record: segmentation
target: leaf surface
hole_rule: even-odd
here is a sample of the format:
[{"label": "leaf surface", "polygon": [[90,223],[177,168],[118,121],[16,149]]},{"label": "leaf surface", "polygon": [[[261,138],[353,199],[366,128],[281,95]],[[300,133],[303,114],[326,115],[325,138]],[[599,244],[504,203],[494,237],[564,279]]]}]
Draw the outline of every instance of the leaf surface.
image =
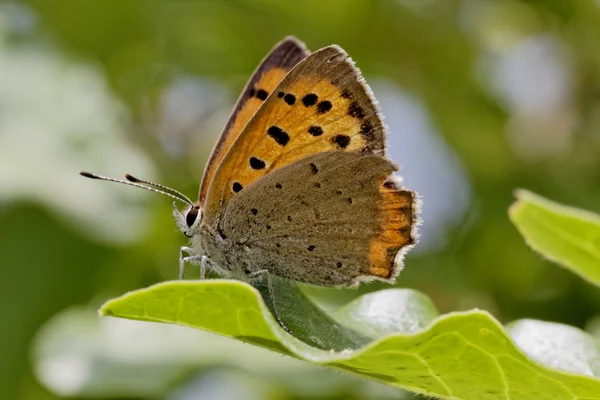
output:
[{"label": "leaf surface", "polygon": [[[515,322],[506,331],[488,312],[476,310],[438,316],[427,297],[411,290],[389,289],[362,296],[337,312],[330,318],[314,306],[300,307],[301,303],[310,303],[294,283],[278,285],[277,298],[294,299],[289,309],[278,307],[294,336],[287,333],[278,325],[256,289],[242,282],[225,280],[167,282],[129,293],[106,303],[100,311],[104,315],[140,320],[184,325],[220,334],[300,359],[348,372],[411,391],[441,398],[476,399],[600,399],[600,353],[597,339],[573,327],[536,321]],[[347,348],[326,348],[339,334],[343,335]],[[293,307],[295,320],[291,321],[288,313]],[[304,325],[297,322],[302,319],[314,322]],[[515,333],[516,343],[510,338]],[[314,324],[316,314],[321,314]],[[565,339],[556,341],[557,336]]]}]

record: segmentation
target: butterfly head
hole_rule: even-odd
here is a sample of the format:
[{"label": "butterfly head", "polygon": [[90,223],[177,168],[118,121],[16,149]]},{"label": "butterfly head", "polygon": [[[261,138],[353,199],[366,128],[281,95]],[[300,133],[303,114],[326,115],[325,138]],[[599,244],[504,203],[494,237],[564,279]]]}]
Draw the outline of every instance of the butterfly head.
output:
[{"label": "butterfly head", "polygon": [[197,230],[198,227],[202,221],[203,213],[202,209],[199,205],[195,204],[191,204],[186,207],[183,211],[180,211],[175,202],[173,202],[173,213],[177,227],[183,233],[188,237],[192,237]]}]

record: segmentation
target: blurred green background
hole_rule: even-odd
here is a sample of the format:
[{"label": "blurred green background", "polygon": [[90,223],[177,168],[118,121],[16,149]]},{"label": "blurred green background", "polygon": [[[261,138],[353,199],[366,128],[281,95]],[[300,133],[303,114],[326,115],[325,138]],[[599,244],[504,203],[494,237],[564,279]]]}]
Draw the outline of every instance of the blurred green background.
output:
[{"label": "blurred green background", "polygon": [[[0,399],[56,399],[69,396],[80,398],[265,399],[410,398],[398,391],[207,334],[176,327],[97,319],[96,308],[108,298],[177,276],[178,247],[187,243],[171,221],[170,200],[149,193],[78,177],[80,169],[118,177],[127,172],[174,187],[194,198],[208,156],[238,94],[257,63],[285,35],[296,35],[313,50],[336,42],[352,56],[377,96],[390,129],[390,157],[401,165],[405,186],[419,192],[423,201],[422,241],[409,255],[397,286],[417,288],[431,297],[441,312],[477,308],[487,309],[503,322],[525,317],[583,326],[600,308],[600,293],[577,277],[543,259],[528,249],[506,216],[515,188],[524,187],[561,202],[600,212],[600,0],[488,1],[484,0],[192,1],[75,1],[28,0],[0,2],[0,313],[4,322],[0,331]],[[308,290],[327,307],[334,307],[368,291],[386,287],[374,283],[355,290]]]}]

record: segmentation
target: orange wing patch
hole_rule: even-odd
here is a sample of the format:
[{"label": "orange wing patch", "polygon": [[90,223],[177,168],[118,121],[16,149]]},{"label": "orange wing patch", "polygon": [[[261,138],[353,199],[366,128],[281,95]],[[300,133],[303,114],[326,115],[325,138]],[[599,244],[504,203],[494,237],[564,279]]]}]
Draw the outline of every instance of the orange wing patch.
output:
[{"label": "orange wing patch", "polygon": [[205,169],[200,188],[199,201],[203,205],[211,181],[219,165],[232,145],[238,137],[248,122],[281,81],[294,66],[309,54],[304,45],[294,38],[289,37],[276,44],[266,57],[259,65],[246,85],[235,106],[231,116],[211,154],[210,158]]},{"label": "orange wing patch", "polygon": [[371,239],[368,257],[369,265],[367,273],[386,279],[394,279],[400,268],[395,259],[398,253],[403,247],[415,244],[415,221],[416,217],[415,202],[415,195],[412,191],[402,190],[392,179],[388,179],[382,186],[380,190],[381,196],[378,206],[380,213],[380,235]]},{"label": "orange wing patch", "polygon": [[371,152],[383,156],[385,147],[385,132],[376,106],[369,89],[345,52],[337,46],[330,46],[311,54],[297,65],[281,82],[248,123],[219,166],[208,193],[205,219],[208,223],[222,210],[235,194],[267,173],[310,155],[333,150]]}]

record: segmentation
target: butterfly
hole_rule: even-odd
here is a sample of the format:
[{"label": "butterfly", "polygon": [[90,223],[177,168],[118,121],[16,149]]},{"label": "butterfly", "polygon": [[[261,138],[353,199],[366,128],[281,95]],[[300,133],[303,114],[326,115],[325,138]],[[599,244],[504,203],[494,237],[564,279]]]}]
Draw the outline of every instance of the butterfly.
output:
[{"label": "butterfly", "polygon": [[128,182],[84,172],[86,177],[123,183],[165,194],[187,204],[182,212],[174,205],[174,215],[178,228],[191,239],[189,246],[182,247],[180,253],[180,279],[187,263],[200,264],[200,278],[204,279],[208,270],[227,277],[251,281],[266,278],[276,319],[287,330],[275,306],[271,277],[275,276],[313,285],[342,287],[356,285],[362,281],[381,280],[392,283],[402,268],[402,257],[416,242],[417,194],[401,187],[399,179],[391,175],[399,168],[386,157],[386,130],[374,96],[347,53],[338,46],[332,45],[311,53],[295,37],[287,37],[276,45],[258,66],[243,90],[206,166],[196,202],[173,189],[126,175]]}]

